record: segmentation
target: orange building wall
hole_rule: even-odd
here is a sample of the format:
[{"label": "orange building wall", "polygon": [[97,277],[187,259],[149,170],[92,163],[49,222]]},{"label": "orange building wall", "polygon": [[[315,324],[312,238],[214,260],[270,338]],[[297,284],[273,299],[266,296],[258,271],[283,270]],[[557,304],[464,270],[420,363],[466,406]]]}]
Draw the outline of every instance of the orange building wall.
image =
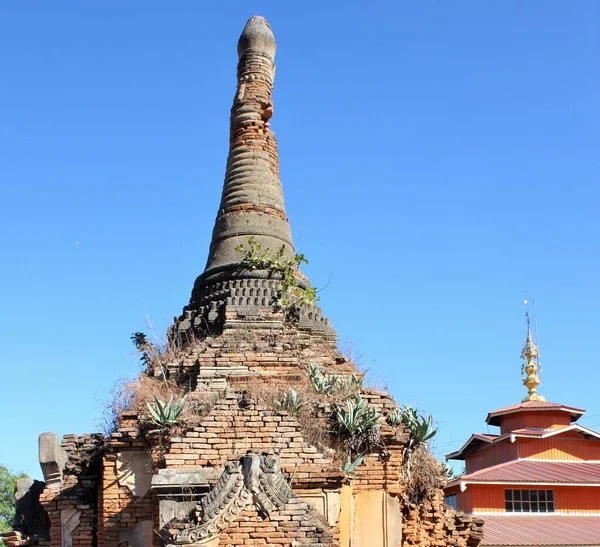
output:
[{"label": "orange building wall", "polygon": [[509,438],[504,441],[481,449],[474,454],[467,456],[465,460],[465,470],[467,474],[488,467],[509,461],[514,460],[518,458],[517,447],[516,443],[510,443]]},{"label": "orange building wall", "polygon": [[[600,514],[600,487],[572,486],[532,486],[528,487],[520,485],[491,485],[473,484],[467,486],[467,490],[458,497],[458,508],[465,511],[478,513],[505,512],[505,490],[509,488],[524,489],[528,488],[535,489],[550,489],[554,491],[556,513],[567,513]],[[463,495],[470,491],[469,496]]]},{"label": "orange building wall", "polygon": [[541,412],[527,411],[504,416],[500,424],[501,435],[518,429],[527,428],[556,429],[571,425],[571,419],[569,414],[565,412],[551,412],[547,411]]},{"label": "orange building wall", "polygon": [[541,439],[519,438],[512,444],[508,438],[502,442],[483,448],[474,454],[467,456],[465,460],[465,470],[467,474],[492,466],[520,458],[563,461],[600,461],[600,440],[583,439],[580,434],[573,432],[567,432],[549,438]]},{"label": "orange building wall", "polygon": [[573,432],[569,432],[544,439],[529,439],[521,438],[517,440],[515,444],[518,444],[518,453],[520,458],[526,458],[565,461],[600,461],[600,441],[582,439],[581,436]]}]

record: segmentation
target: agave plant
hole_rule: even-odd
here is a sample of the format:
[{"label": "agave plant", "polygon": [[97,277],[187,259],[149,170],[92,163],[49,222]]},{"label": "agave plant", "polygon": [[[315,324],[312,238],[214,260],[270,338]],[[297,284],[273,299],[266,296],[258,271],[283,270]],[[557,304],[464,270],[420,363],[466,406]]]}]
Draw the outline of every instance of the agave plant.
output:
[{"label": "agave plant", "polygon": [[442,474],[446,480],[448,480],[452,479],[455,475],[454,469],[452,467],[448,462],[442,462],[441,466],[441,470]]},{"label": "agave plant", "polygon": [[337,377],[334,382],[333,391],[338,394],[350,394],[359,392],[363,386],[363,380],[358,376],[354,372],[349,376],[345,376]]},{"label": "agave plant", "polygon": [[150,413],[152,423],[162,430],[176,424],[179,422],[179,416],[183,408],[186,399],[186,395],[176,402],[172,395],[167,403],[155,396],[154,397],[154,405],[147,402],[147,406]]},{"label": "agave plant", "polygon": [[359,454],[353,461],[348,453],[347,454],[342,465],[342,469],[350,478],[354,478],[358,476],[355,472],[358,467],[363,463],[364,459],[364,454]]},{"label": "agave plant", "polygon": [[334,387],[335,381],[329,377],[324,375],[323,374],[318,366],[310,362],[308,369],[308,376],[314,389],[318,394],[323,395],[327,395],[331,393]]},{"label": "agave plant", "polygon": [[403,469],[406,481],[410,483],[413,463],[413,455],[417,449],[421,448],[426,450],[428,441],[437,433],[437,427],[434,430],[431,415],[423,415],[416,409],[409,406],[403,406],[400,412],[401,421],[409,432],[409,437],[403,451],[403,456],[404,464]]},{"label": "agave plant", "polygon": [[375,427],[381,415],[377,411],[377,410],[369,406],[365,400],[357,393],[352,400],[346,400],[346,407],[337,407],[335,410],[335,417],[340,429],[350,435],[366,433]]},{"label": "agave plant", "polygon": [[301,400],[301,398],[294,388],[289,388],[288,391],[284,392],[282,398],[278,402],[278,407],[284,410],[295,416],[299,413],[301,409],[306,403]]},{"label": "agave plant", "polygon": [[402,416],[400,409],[396,408],[386,416],[386,421],[389,425],[393,427],[397,427],[403,423]]},{"label": "agave plant", "polygon": [[403,406],[401,413],[401,420],[409,432],[409,449],[415,448],[421,445],[425,445],[437,432],[437,428],[434,429],[431,415],[423,415],[416,409],[409,406]]}]

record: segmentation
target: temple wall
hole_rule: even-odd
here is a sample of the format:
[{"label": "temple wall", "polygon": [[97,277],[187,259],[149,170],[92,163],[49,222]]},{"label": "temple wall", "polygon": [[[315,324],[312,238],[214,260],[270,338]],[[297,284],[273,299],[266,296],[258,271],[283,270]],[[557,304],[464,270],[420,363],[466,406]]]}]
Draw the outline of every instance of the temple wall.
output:
[{"label": "temple wall", "polygon": [[47,513],[50,523],[50,537],[48,541],[40,539],[37,544],[52,547],[91,547],[96,545],[98,508],[97,504],[99,480],[99,451],[104,443],[103,436],[97,434],[80,436],[70,435],[64,436],[62,443],[55,448],[65,454],[66,459],[60,477],[56,476],[52,483],[48,483],[40,497],[40,503]]},{"label": "temple wall", "polygon": [[348,361],[337,349],[335,342],[316,334],[294,328],[272,329],[259,326],[272,316],[281,320],[280,314],[276,314],[268,309],[264,309],[256,328],[240,327],[226,330],[218,337],[210,337],[193,345],[186,355],[179,361],[171,363],[167,368],[169,375],[173,378],[185,377],[192,388],[201,387],[224,388],[228,385],[232,387],[247,382],[249,376],[260,374],[263,378],[269,376],[272,382],[288,385],[295,380],[306,381],[306,376],[304,372],[310,363],[318,366],[328,374],[348,375],[357,372],[355,365]]},{"label": "temple wall", "polygon": [[483,538],[482,526],[483,520],[453,510],[443,504],[443,492],[440,490],[431,502],[418,506],[410,505],[403,508],[403,540],[402,547],[445,547],[449,546],[464,547],[477,547]]}]

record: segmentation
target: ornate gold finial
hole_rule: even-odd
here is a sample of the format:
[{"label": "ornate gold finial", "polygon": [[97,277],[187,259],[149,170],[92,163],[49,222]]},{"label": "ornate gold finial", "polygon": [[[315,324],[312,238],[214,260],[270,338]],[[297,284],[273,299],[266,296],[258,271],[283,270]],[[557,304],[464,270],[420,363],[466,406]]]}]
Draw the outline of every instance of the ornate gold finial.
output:
[{"label": "ornate gold finial", "polygon": [[[531,336],[529,312],[526,310],[527,330],[527,336],[521,352],[521,358],[525,361],[522,367],[522,374],[525,374],[525,378],[523,378],[523,384],[528,388],[528,395],[521,402],[534,401],[545,401],[545,398],[537,393],[537,388],[541,381],[538,373],[540,369],[539,362],[539,351]],[[524,304],[528,305],[528,300],[524,300]]]}]

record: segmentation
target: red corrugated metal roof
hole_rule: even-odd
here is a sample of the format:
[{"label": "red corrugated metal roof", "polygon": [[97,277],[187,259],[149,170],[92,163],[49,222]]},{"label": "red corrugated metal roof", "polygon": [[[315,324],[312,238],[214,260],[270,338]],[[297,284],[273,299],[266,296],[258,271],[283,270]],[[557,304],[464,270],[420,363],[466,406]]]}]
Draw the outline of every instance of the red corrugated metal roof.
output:
[{"label": "red corrugated metal roof", "polygon": [[468,454],[476,452],[481,446],[485,442],[490,443],[494,441],[499,435],[492,435],[480,433],[474,433],[462,447],[457,451],[450,454],[446,455],[446,459],[465,459],[464,456]]},{"label": "red corrugated metal roof", "polygon": [[509,414],[519,411],[552,410],[562,410],[569,413],[571,416],[571,421],[576,421],[579,417],[585,413],[584,409],[556,403],[543,401],[528,401],[509,406],[489,412],[486,418],[486,423],[493,425],[499,425],[498,416]]},{"label": "red corrugated metal roof", "polygon": [[537,428],[521,428],[523,429],[519,429],[511,431],[511,433],[519,435],[535,436],[539,436],[540,437],[549,432],[548,431],[547,429]]},{"label": "red corrugated metal roof", "polygon": [[569,516],[557,514],[553,515],[537,515],[533,516],[511,515],[504,515],[484,516],[483,536],[482,547],[529,546],[600,546],[600,516]]},{"label": "red corrugated metal roof", "polygon": [[481,482],[550,483],[581,484],[600,484],[600,463],[574,462],[547,462],[531,460],[515,460],[477,471],[468,475],[464,475],[455,480],[459,482]]},{"label": "red corrugated metal roof", "polygon": [[491,412],[491,413],[504,412],[517,409],[524,408],[560,408],[564,406],[560,404],[551,402],[543,401],[528,401],[508,406]]}]

